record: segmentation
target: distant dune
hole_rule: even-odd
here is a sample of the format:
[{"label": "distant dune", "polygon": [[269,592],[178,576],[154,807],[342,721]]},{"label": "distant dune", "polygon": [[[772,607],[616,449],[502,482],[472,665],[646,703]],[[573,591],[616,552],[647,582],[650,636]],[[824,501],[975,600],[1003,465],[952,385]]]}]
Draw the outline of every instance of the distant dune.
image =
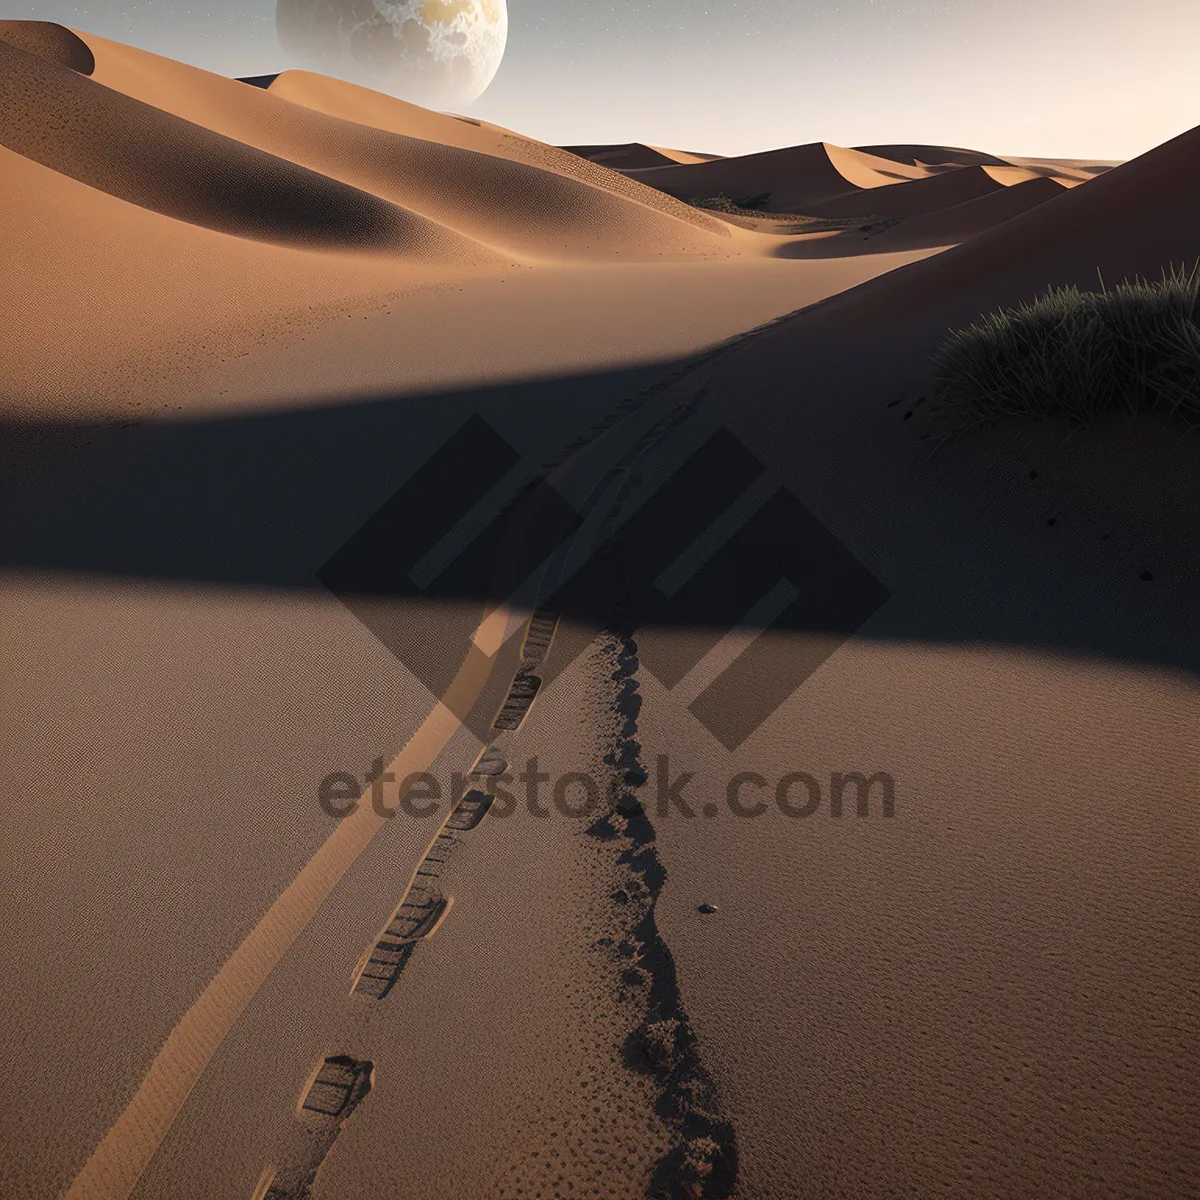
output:
[{"label": "distant dune", "polygon": [[846,292],[812,315],[815,321],[844,323],[847,330],[885,315],[908,319],[923,312],[941,329],[945,319],[968,323],[982,312],[1030,297],[1052,285],[1094,286],[1099,274],[1110,283],[1139,273],[1156,276],[1167,263],[1189,264],[1200,257],[1200,230],[1191,216],[1200,197],[1200,129],[1193,130],[999,225],[983,231],[947,252]]},{"label": "distant dune", "polygon": [[[1026,182],[1035,176],[1012,168],[969,166],[939,174],[895,184],[884,189],[857,192],[813,205],[809,211],[816,216],[850,216],[869,211],[882,217],[907,217],[932,213],[989,195],[1015,183]],[[996,171],[1009,171],[1008,175],[997,178]]]},{"label": "distant dune", "polygon": [[959,166],[997,166],[1006,165],[1006,160],[984,152],[960,148],[917,144],[863,146],[854,148],[864,153],[909,165],[932,164],[947,164]]},{"label": "distant dune", "polygon": [[694,199],[721,194],[739,198],[765,191],[771,194],[770,208],[780,212],[806,212],[812,205],[923,175],[922,170],[824,143],[813,144],[693,164],[676,164],[629,171],[630,177],[681,198]]},{"label": "distant dune", "polygon": [[1054,179],[1038,177],[1001,187],[960,203],[911,214],[897,226],[879,234],[880,245],[903,244],[906,248],[921,245],[950,245],[965,241],[1063,194],[1067,187]]},{"label": "distant dune", "polygon": [[676,164],[692,164],[714,160],[722,156],[695,153],[664,148],[641,143],[627,143],[618,145],[568,146],[562,148],[582,157],[615,170],[628,170]]}]

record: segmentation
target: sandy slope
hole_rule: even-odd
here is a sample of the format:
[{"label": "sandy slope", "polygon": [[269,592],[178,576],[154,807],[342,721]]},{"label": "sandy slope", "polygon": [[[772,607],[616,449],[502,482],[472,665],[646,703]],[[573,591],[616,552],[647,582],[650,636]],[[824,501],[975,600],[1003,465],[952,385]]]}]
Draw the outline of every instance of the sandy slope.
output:
[{"label": "sandy slope", "polygon": [[[657,829],[671,873],[660,909],[696,1025],[709,1045],[739,1132],[746,1197],[901,1194],[1162,1196],[1186,1193],[1197,1175],[1196,1020],[1187,990],[1197,971],[1193,882],[1200,857],[1195,816],[1200,775],[1197,615],[1196,497],[1179,489],[1200,467],[1197,446],[1151,421],[1106,423],[1063,444],[1062,430],[996,430],[931,456],[894,404],[944,329],[1057,282],[1089,283],[1200,257],[1200,238],[1187,216],[1200,200],[1196,130],[961,246],[848,292],[782,325],[681,389],[708,385],[705,429],[723,422],[889,589],[892,599],[734,752],[726,752],[685,708],[720,668],[700,668],[673,692],[651,678],[653,665],[683,652],[695,634],[642,630],[645,760],[669,752],[675,773],[693,772],[690,806],[717,805],[715,819],[663,818]],[[869,819],[830,816],[833,771],[887,772],[895,779],[896,816],[882,817],[878,790]],[[813,652],[820,633],[803,625],[768,635],[757,656],[763,689]],[[773,784],[792,771],[809,772],[823,789],[821,808],[808,819],[787,818],[774,807]],[[754,772],[743,802],[767,802],[761,818],[740,820],[726,810],[722,785],[739,772]],[[802,363],[806,385],[802,397],[780,389]],[[730,713],[754,701],[757,692],[726,695]],[[716,917],[698,917],[699,902],[719,904]]]},{"label": "sandy slope", "polygon": [[1057,180],[1046,178],[1033,178],[994,190],[956,204],[910,215],[898,225],[884,231],[876,239],[877,248],[888,247],[956,244],[978,235],[1062,194],[1065,186]]},{"label": "sandy slope", "polygon": [[1103,173],[1119,164],[1118,160],[1096,160],[1010,157],[1004,158],[978,151],[949,147],[912,144],[856,147],[862,152],[909,165],[935,165],[1000,167],[1013,166],[1031,171],[1037,174],[1081,182]]},{"label": "sandy slope", "polygon": [[[198,365],[238,356],[279,339],[295,340],[336,314],[383,311],[399,293],[444,280],[448,263],[470,274],[495,272],[507,264],[488,250],[433,226],[428,242],[370,255],[333,253],[318,247],[287,247],[234,237],[147,210],[92,188],[2,148],[5,185],[0,205],[29,239],[0,246],[1,268],[18,301],[9,318],[13,336],[3,356],[8,408],[77,413],[177,406],[170,380]],[[449,258],[429,258],[430,251],[451,249]]]},{"label": "sandy slope", "polygon": [[1031,170],[1036,173],[1065,178],[1072,178],[1082,182],[1108,171],[1121,164],[1119,160],[1097,160],[1054,158],[1028,158],[1012,156],[1006,160],[1016,166]]},{"label": "sandy slope", "polygon": [[979,151],[960,148],[915,144],[892,144],[888,145],[854,147],[857,151],[909,165],[930,164],[950,164],[960,166],[1003,166],[1007,160]]},{"label": "sandy slope", "polygon": [[60,65],[0,43],[0,98],[8,114],[3,136],[6,149],[144,210],[246,239],[306,247],[396,253],[445,260],[463,252],[469,244],[434,223],[316,171],[306,169],[117,92]]},{"label": "sandy slope", "polygon": [[1200,128],[1188,132],[996,228],[987,231],[931,262],[911,266],[879,283],[847,292],[812,317],[814,323],[836,325],[847,333],[883,315],[926,321],[954,315],[968,322],[983,311],[1032,295],[1052,284],[1093,285],[1099,269],[1110,282],[1140,273],[1155,276],[1168,264],[1190,264],[1200,253],[1200,238],[1190,217],[1200,181]]},{"label": "sandy slope", "polygon": [[577,146],[562,147],[581,157],[616,170],[628,170],[676,164],[691,164],[712,161],[723,156],[699,154],[640,143]]},{"label": "sandy slope", "polygon": [[721,253],[727,229],[714,220],[559,150],[491,128],[481,134],[492,143],[509,138],[514,154],[508,159],[421,136],[443,123],[472,128],[455,117],[417,123],[415,135],[395,133],[287,102],[271,93],[99,39],[90,39],[97,54],[96,80],[263,150],[408,207],[468,235],[532,255],[610,259],[616,256]]},{"label": "sandy slope", "polygon": [[[941,174],[900,183],[885,189],[841,197],[811,206],[811,215],[831,217],[855,216],[867,212],[883,217],[929,216],[1040,178],[1033,172],[1013,167],[967,166]],[[1047,197],[1055,194],[1067,185],[1057,180],[1049,180],[1058,186],[1051,190],[1039,189],[1024,195]],[[1017,205],[1012,211],[1019,211],[1023,205]]]},{"label": "sandy slope", "polygon": [[631,172],[631,177],[676,196],[694,198],[724,194],[737,199],[763,191],[771,192],[771,209],[784,212],[804,212],[812,205],[923,175],[923,170],[826,143],[812,144],[688,165],[661,166]]},{"label": "sandy slope", "polygon": [[11,20],[0,20],[0,42],[36,55],[85,75],[90,75],[95,69],[94,55],[86,42],[75,33],[63,26],[48,22]]},{"label": "sandy slope", "polygon": [[507,157],[501,150],[504,136],[512,131],[488,123],[430,110],[349,82],[301,70],[289,70],[276,75],[268,89],[271,95],[335,117],[394,133]]}]

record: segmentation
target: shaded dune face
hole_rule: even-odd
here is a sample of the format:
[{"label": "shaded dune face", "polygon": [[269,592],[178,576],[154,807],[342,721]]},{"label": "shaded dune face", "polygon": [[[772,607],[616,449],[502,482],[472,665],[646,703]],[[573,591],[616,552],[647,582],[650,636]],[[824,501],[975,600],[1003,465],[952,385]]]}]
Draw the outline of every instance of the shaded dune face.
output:
[{"label": "shaded dune face", "polygon": [[912,165],[919,163],[932,164],[950,164],[960,166],[1007,166],[1006,160],[987,153],[958,147],[946,147],[921,144],[903,144],[854,147],[859,151],[877,157]]},{"label": "shaded dune face", "polygon": [[[836,331],[839,338],[855,339],[859,330],[887,320],[916,339],[909,343],[926,355],[947,328],[965,326],[987,312],[1029,300],[1051,288],[1071,285],[1093,291],[1099,271],[1106,282],[1139,276],[1156,279],[1167,265],[1188,267],[1200,260],[1200,230],[1194,218],[1200,193],[1200,130],[1199,126],[1079,186],[1053,193],[1043,202],[939,254],[904,266],[842,293],[798,320],[797,329]],[[1033,179],[1006,189],[1010,196],[1020,188],[1045,191],[1044,181]]]},{"label": "shaded dune face", "polygon": [[[779,212],[815,212],[813,206],[915,178],[921,173],[914,168],[908,170],[895,163],[826,143],[814,143],[730,158],[628,171],[630,177],[684,200],[720,194],[738,197],[765,190],[771,194],[771,210]],[[872,212],[870,205],[855,211]]]},{"label": "shaded dune face", "polygon": [[95,68],[94,55],[86,43],[68,28],[54,23],[37,21],[3,20],[0,24],[0,42],[7,44],[85,75],[91,75]]},{"label": "shaded dune face", "polygon": [[835,217],[870,213],[883,217],[906,217],[934,211],[970,201],[1001,190],[1006,185],[989,174],[986,168],[978,166],[960,168],[948,173],[893,184],[888,186],[855,193],[812,205],[810,211],[815,215]]},{"label": "shaded dune face", "polygon": [[[111,98],[117,89],[131,88],[148,116],[161,122],[166,111],[189,126],[194,137],[215,134],[240,155],[258,153],[352,188],[351,195],[367,193],[398,216],[424,218],[429,231],[470,251],[473,258],[499,251],[543,260],[608,260],[732,252],[728,227],[707,215],[563,151],[501,131],[479,133],[478,128],[388,97],[376,96],[400,128],[413,121],[416,137],[347,121],[278,97],[276,87],[295,83],[303,95],[307,83],[285,72],[267,92],[183,66],[171,71],[171,87],[147,87],[147,57],[96,37],[91,43],[97,58],[97,77],[112,87],[95,89],[95,96]],[[482,153],[443,142],[446,127],[476,135],[469,139],[498,153]],[[364,92],[334,79],[321,94]]]},{"label": "shaded dune face", "polygon": [[449,235],[419,217],[349,185],[208,130],[63,69],[56,64],[0,43],[0,104],[6,116],[0,128],[0,144],[55,171],[131,203],[189,223],[256,240],[301,246],[392,247]]},{"label": "shaded dune face", "polygon": [[433,107],[468,104],[479,96],[492,80],[503,53],[507,28],[507,10],[502,0],[277,0],[276,29],[281,46],[301,64],[314,70],[352,79]]}]

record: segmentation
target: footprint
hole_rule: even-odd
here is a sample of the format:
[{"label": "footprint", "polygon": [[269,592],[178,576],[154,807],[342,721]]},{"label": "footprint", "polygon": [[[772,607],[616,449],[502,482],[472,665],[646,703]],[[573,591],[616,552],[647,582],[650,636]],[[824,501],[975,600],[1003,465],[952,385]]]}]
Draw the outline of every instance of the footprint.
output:
[{"label": "footprint", "polygon": [[529,620],[521,649],[521,660],[524,665],[535,666],[542,662],[549,653],[558,622],[558,614],[550,610],[540,609],[534,611]]},{"label": "footprint", "polygon": [[446,829],[461,832],[466,832],[474,829],[480,824],[493,802],[493,797],[477,789],[471,789],[465,795],[447,821]]},{"label": "footprint", "polygon": [[522,668],[514,676],[506,698],[491,726],[497,730],[516,731],[522,723],[539,691],[542,681],[538,676],[527,672]]},{"label": "footprint", "polygon": [[384,999],[398,980],[419,942],[432,935],[440,925],[450,909],[452,899],[427,890],[418,883],[414,883],[380,935],[357,967],[351,990],[352,994],[378,1000]]},{"label": "footprint", "polygon": [[301,1102],[301,1109],[337,1119],[340,1123],[349,1117],[353,1110],[370,1091],[372,1086],[373,1066],[372,1062],[356,1060],[348,1056],[335,1056],[324,1059]]},{"label": "footprint", "polygon": [[293,1161],[281,1167],[265,1167],[253,1195],[253,1200],[308,1200],[319,1169],[332,1148],[343,1125],[373,1087],[374,1063],[342,1055],[324,1058],[306,1085],[296,1111],[301,1126],[300,1149]]},{"label": "footprint", "polygon": [[397,939],[419,940],[431,935],[447,914],[453,898],[433,895],[412,888],[390,921],[384,936]]},{"label": "footprint", "polygon": [[484,748],[471,770],[470,775],[475,776],[489,776],[502,775],[507,770],[508,764],[502,753],[490,746]]}]

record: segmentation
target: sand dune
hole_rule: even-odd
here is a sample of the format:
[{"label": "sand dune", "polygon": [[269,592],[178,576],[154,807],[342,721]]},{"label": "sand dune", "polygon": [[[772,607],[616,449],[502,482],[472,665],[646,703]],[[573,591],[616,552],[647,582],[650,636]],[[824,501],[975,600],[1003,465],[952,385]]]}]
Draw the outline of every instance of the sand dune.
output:
[{"label": "sand dune", "polygon": [[585,159],[616,170],[630,170],[681,164],[685,165],[713,161],[721,156],[692,153],[640,143],[582,146],[567,146],[562,148]]},{"label": "sand dune", "polygon": [[674,162],[685,165],[718,160],[727,156],[679,150],[650,144],[648,148]]},{"label": "sand dune", "polygon": [[1157,276],[1164,264],[1190,264],[1200,256],[1200,232],[1191,216],[1200,202],[1200,130],[1196,128],[938,256],[842,294],[811,316],[814,321],[846,324],[847,329],[890,313],[894,318],[934,309],[953,314],[965,324],[984,311],[1031,297],[1051,285],[1094,286],[1098,270],[1109,283],[1141,272]]},{"label": "sand dune", "polygon": [[84,413],[177,404],[172,379],[200,363],[217,362],[294,338],[351,310],[384,311],[406,290],[443,281],[448,271],[471,275],[489,275],[512,265],[485,248],[435,227],[427,240],[350,253],[314,243],[285,245],[233,236],[131,204],[0,147],[0,213],[26,236],[0,243],[0,271],[6,283],[5,317],[10,338],[4,356],[5,409]]},{"label": "sand dune", "polygon": [[135,205],[185,222],[249,238],[292,245],[396,250],[452,257],[465,243],[432,222],[325,175],[265,153],[112,90],[48,60],[0,42],[0,101],[6,113],[0,144],[52,170]]},{"label": "sand dune", "polygon": [[933,212],[968,202],[993,193],[1011,184],[1031,180],[1035,176],[1011,167],[1004,168],[969,166],[944,173],[840,197],[813,205],[809,210],[812,215],[835,217],[852,216],[868,212],[883,217],[906,217]]},{"label": "sand dune", "polygon": [[334,117],[389,132],[506,157],[501,150],[503,137],[512,131],[485,122],[463,118],[431,110],[349,82],[301,70],[289,70],[272,77],[267,89],[271,95]]},{"label": "sand dune", "polygon": [[1105,173],[1120,164],[1119,160],[1091,160],[1048,158],[1027,158],[1012,156],[1007,161],[1011,164],[1037,174],[1065,180],[1083,182]]},{"label": "sand dune", "polygon": [[884,231],[877,236],[879,245],[914,247],[920,245],[953,245],[978,235],[1062,194],[1067,189],[1061,183],[1049,178],[1033,178],[1004,187],[958,204],[908,216],[898,225]]},{"label": "sand dune", "polygon": [[523,254],[562,260],[729,252],[721,243],[730,233],[721,223],[568,153],[495,130],[485,130],[448,116],[424,117],[399,101],[378,106],[391,124],[413,117],[421,134],[445,128],[508,143],[513,152],[509,158],[346,120],[274,96],[275,85],[294,86],[285,73],[266,91],[96,38],[88,39],[97,57],[96,80],[244,143],[379,196],[485,243]]},{"label": "sand dune", "polygon": [[722,194],[738,199],[764,191],[771,193],[770,208],[778,212],[807,212],[813,205],[925,175],[925,171],[826,143],[812,144],[702,163],[655,167],[630,172],[631,177],[678,197],[692,199]]},{"label": "sand dune", "polygon": [[[4,202],[17,222],[44,229],[52,212],[70,236],[49,238],[36,255],[7,243],[8,275],[25,290],[29,302],[12,317],[22,350],[14,358],[18,394],[48,394],[86,358],[96,380],[119,369],[129,395],[146,384],[142,359],[114,336],[123,316],[104,308],[91,324],[79,318],[94,305],[92,287],[132,288],[124,317],[137,316],[132,344],[175,341],[172,357],[203,357],[201,329],[216,322],[241,344],[309,327],[320,312],[361,303],[381,312],[404,289],[531,264],[779,255],[781,235],[766,224],[760,233],[694,209],[669,194],[772,192],[772,206],[837,214],[914,215],[961,203],[1026,174],[1024,167],[965,168],[932,175],[926,169],[822,143],[730,159],[693,162],[699,156],[632,143],[667,165],[624,173],[488,123],[437,113],[343,82],[304,72],[284,72],[257,88],[101,38],[35,22],[6,24],[0,85],[9,115],[0,145],[17,154]],[[913,228],[908,240],[836,240],[808,257],[950,244],[989,220],[983,209]],[[48,369],[36,329],[45,320],[64,329],[57,362]],[[160,267],[173,259],[222,298],[214,314],[185,274]],[[255,334],[242,314],[271,313]],[[72,273],[90,282],[56,297]],[[107,221],[106,237],[82,234]],[[111,330],[88,350],[99,329]]]},{"label": "sand dune", "polygon": [[1117,160],[1098,160],[1008,157],[1003,157],[967,149],[916,144],[857,147],[863,152],[909,165],[944,166],[980,166],[1001,168],[1011,166],[1064,181],[1082,182],[1101,174],[1119,164]]},{"label": "sand dune", "polygon": [[66,27],[49,22],[10,20],[0,20],[0,42],[39,56],[85,75],[91,75],[95,66],[94,56],[87,43],[75,33]]},{"label": "sand dune", "polygon": [[843,232],[820,232],[796,238],[780,238],[775,249],[777,256],[790,258],[829,259],[869,249],[870,253],[905,251],[934,247],[945,248],[958,245],[1061,195],[1068,189],[1058,181],[1042,177],[1033,177],[945,207],[939,206],[901,216],[888,217],[881,223],[872,222],[855,226]]},{"label": "sand dune", "polygon": [[1008,160],[979,151],[960,148],[917,144],[899,144],[855,147],[859,152],[909,165],[929,164],[936,165],[949,164],[959,166],[1005,166]]}]

